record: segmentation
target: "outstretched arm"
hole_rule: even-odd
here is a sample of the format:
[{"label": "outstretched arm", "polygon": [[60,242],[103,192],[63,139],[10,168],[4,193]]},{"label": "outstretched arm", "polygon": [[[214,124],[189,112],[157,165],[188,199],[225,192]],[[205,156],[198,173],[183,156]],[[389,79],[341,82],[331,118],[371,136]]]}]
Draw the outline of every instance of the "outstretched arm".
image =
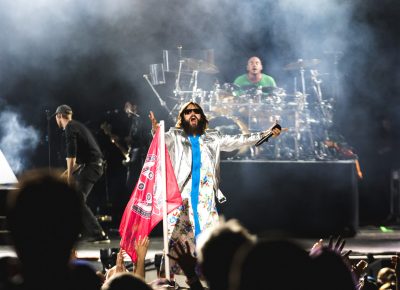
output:
[{"label": "outstretched arm", "polygon": [[276,123],[265,131],[254,133],[243,134],[233,135],[222,135],[220,141],[221,151],[231,151],[239,149],[244,146],[253,146],[257,144],[260,140],[266,136],[270,135],[270,137],[277,137],[281,132],[281,127]]}]

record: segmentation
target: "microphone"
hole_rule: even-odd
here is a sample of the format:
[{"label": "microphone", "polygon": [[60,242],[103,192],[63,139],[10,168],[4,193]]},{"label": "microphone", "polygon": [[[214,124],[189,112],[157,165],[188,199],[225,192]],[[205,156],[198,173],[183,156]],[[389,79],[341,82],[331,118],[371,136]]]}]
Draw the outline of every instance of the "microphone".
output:
[{"label": "microphone", "polygon": [[279,128],[277,129],[281,130],[281,126],[279,124],[275,124],[274,126],[270,128],[270,132],[266,133],[265,135],[261,137],[259,141],[258,140],[256,144],[254,145],[256,146],[260,146],[262,143],[267,142],[268,142],[269,138],[271,138],[273,135],[272,130],[276,128]]}]

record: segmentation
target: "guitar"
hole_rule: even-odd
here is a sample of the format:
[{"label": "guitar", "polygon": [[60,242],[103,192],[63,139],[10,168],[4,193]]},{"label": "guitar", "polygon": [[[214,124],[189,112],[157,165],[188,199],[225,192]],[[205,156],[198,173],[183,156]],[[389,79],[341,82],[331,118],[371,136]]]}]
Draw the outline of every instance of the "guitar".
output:
[{"label": "guitar", "polygon": [[113,134],[111,130],[112,128],[111,124],[107,123],[108,122],[103,122],[100,126],[104,133],[106,135],[109,137],[111,142],[119,149],[122,154],[124,158],[123,162],[122,160],[123,165],[127,165],[130,161],[129,152],[130,154],[130,149],[131,148],[127,149],[119,142],[119,137]]}]

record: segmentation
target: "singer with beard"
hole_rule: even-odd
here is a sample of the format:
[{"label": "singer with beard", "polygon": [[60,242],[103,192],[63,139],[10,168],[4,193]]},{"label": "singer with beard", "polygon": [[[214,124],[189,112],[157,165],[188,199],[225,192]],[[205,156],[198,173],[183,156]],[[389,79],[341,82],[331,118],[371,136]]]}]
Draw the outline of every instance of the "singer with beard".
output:
[{"label": "singer with beard", "polygon": [[[255,145],[267,135],[278,136],[281,131],[278,127],[262,132],[248,134],[230,135],[223,135],[216,130],[208,129],[208,121],[201,106],[193,101],[183,105],[179,113],[175,127],[165,133],[165,141],[171,160],[182,197],[183,204],[168,215],[168,236],[170,240],[169,245],[171,256],[178,256],[174,252],[174,246],[177,241],[183,242],[187,241],[194,253],[196,240],[201,232],[217,224],[219,219],[216,204],[216,198],[221,203],[226,200],[219,188],[220,151],[234,151],[243,146]],[[171,260],[171,273],[180,273],[180,269],[175,260]],[[149,117],[152,123],[153,133],[157,129],[158,125],[154,115],[151,111]]]}]

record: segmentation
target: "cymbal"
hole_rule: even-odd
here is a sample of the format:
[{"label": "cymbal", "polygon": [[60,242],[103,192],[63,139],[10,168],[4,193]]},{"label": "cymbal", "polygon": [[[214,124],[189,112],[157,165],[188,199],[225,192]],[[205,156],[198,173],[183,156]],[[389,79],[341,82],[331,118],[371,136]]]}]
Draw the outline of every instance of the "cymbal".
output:
[{"label": "cymbal", "polygon": [[312,67],[317,65],[322,61],[319,59],[311,59],[307,60],[299,59],[295,62],[293,62],[288,64],[283,68],[286,70],[296,70],[298,69]]},{"label": "cymbal", "polygon": [[183,64],[190,70],[198,70],[196,71],[207,73],[214,74],[219,72],[217,67],[214,64],[210,63],[207,62],[201,59],[187,58],[183,58]]}]

